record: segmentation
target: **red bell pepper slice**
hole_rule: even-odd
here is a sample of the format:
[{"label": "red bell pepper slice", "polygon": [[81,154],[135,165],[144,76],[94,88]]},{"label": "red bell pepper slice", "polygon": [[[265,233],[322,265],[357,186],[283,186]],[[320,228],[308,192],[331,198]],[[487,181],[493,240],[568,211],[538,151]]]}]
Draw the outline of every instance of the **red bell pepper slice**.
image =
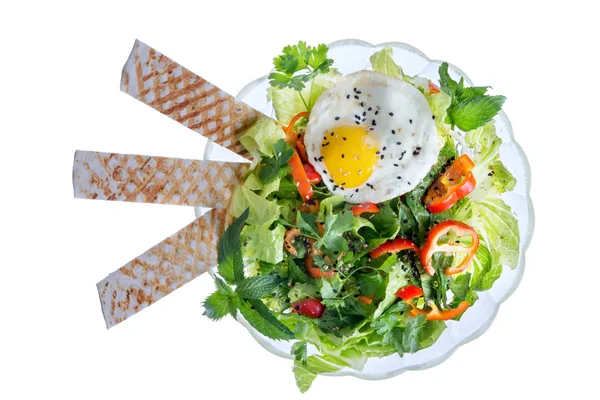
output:
[{"label": "red bell pepper slice", "polygon": [[357,216],[361,214],[366,212],[371,213],[375,213],[379,211],[379,209],[375,203],[369,202],[368,202],[355,206],[354,205],[351,209],[352,211],[354,216]]},{"label": "red bell pepper slice", "polygon": [[[335,271],[332,269],[328,271],[322,271],[319,267],[314,265],[313,255],[318,255],[323,256],[323,253],[318,249],[313,246],[315,241],[314,239],[311,239],[310,251],[306,253],[305,260],[305,266],[307,271],[310,276],[314,278],[329,277],[334,275]],[[330,262],[329,258],[326,255],[325,260]]]},{"label": "red bell pepper slice", "polygon": [[428,302],[430,307],[431,307],[431,311],[425,311],[418,308],[412,303],[412,300],[408,300],[405,302],[413,308],[409,312],[414,318],[419,314],[426,315],[426,320],[447,320],[455,318],[460,315],[469,308],[470,304],[468,301],[464,301],[459,304],[456,308],[452,309],[445,310],[441,310],[437,307],[433,301]]},{"label": "red bell pepper slice", "polygon": [[429,82],[429,93],[432,94],[436,94],[440,93],[440,88],[438,86],[431,82]]},{"label": "red bell pepper slice", "polygon": [[369,253],[371,258],[377,258],[386,253],[396,253],[403,250],[411,249],[415,251],[415,253],[419,254],[419,248],[411,241],[407,239],[401,238],[396,238],[398,239],[391,240],[381,245]]},{"label": "red bell pepper slice", "polygon": [[437,213],[445,211],[449,209],[460,199],[472,192],[476,185],[476,181],[474,176],[471,172],[475,165],[468,155],[464,154],[455,160],[431,186],[428,190],[423,200],[428,211],[432,213]]},{"label": "red bell pepper slice", "polygon": [[370,305],[374,299],[375,293],[369,297],[363,295],[359,296],[359,300],[364,303],[368,305]]},{"label": "red bell pepper slice", "polygon": [[[451,220],[447,220],[436,225],[430,232],[427,238],[426,244],[422,247],[420,255],[422,265],[428,274],[434,275],[435,271],[432,265],[432,258],[434,253],[439,252],[449,253],[458,252],[466,253],[466,256],[458,266],[446,269],[444,273],[450,275],[464,271],[469,265],[476,252],[479,245],[479,238],[475,230],[471,227],[461,222]],[[439,244],[440,238],[452,231],[458,236],[471,236],[472,241],[469,246],[465,246],[460,243],[452,241],[448,243]]]},{"label": "red bell pepper slice", "polygon": [[409,285],[397,291],[395,295],[403,300],[409,300],[414,298],[423,296],[424,293],[422,289],[414,285]]},{"label": "red bell pepper slice", "polygon": [[303,142],[303,139],[298,139],[296,143],[296,149],[304,165],[308,163],[308,157],[306,148]]},{"label": "red bell pepper slice", "polygon": [[294,150],[294,154],[287,164],[291,167],[292,175],[296,183],[296,185],[301,196],[303,201],[307,201],[312,199],[313,195],[313,191],[311,183],[309,181],[301,160],[296,150]]},{"label": "red bell pepper slice", "polygon": [[287,127],[282,127],[286,135],[286,137],[285,141],[293,147],[296,145],[296,142],[298,138],[298,134],[294,133],[293,128],[296,123],[300,118],[306,117],[310,116],[308,112],[301,112],[294,116],[291,120]]},{"label": "red bell pepper slice", "polygon": [[[312,165],[310,164],[305,163],[303,166],[308,179],[311,184],[317,184],[321,182],[322,178]],[[300,143],[299,141],[298,144]]]}]

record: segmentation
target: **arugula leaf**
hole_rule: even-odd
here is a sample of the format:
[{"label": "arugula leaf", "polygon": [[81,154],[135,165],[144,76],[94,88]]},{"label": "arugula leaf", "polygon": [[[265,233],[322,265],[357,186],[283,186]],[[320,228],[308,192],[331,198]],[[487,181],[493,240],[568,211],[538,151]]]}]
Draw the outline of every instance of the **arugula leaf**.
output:
[{"label": "arugula leaf", "polygon": [[261,164],[258,176],[264,185],[273,182],[281,173],[282,168],[287,165],[288,161],[292,158],[294,152],[293,148],[286,143],[284,139],[279,139],[273,146],[273,157],[264,157],[260,160],[264,164]]},{"label": "arugula leaf", "polygon": [[249,214],[249,209],[246,209],[225,231],[219,242],[218,251],[218,273],[224,278],[226,282],[232,284],[241,282],[244,278],[244,267],[241,249],[241,240],[240,235]]},{"label": "arugula leaf", "polygon": [[370,271],[369,273],[361,274],[358,276],[357,280],[360,285],[360,289],[363,294],[368,297],[375,295],[374,300],[381,298],[385,292],[385,282],[381,274],[376,271]]},{"label": "arugula leaf", "polygon": [[263,275],[261,276],[255,276],[246,278],[237,285],[235,292],[240,296],[247,299],[259,299],[268,294],[273,292],[282,281],[282,279],[275,275]]},{"label": "arugula leaf", "polygon": [[493,119],[501,109],[506,99],[504,96],[492,96],[486,95],[487,87],[464,87],[464,80],[462,76],[458,83],[452,79],[448,72],[448,63],[444,62],[439,67],[440,82],[441,90],[451,97],[452,101],[447,110],[446,122],[452,125],[452,129],[456,126],[466,132],[475,129],[484,125]]},{"label": "arugula leaf", "polygon": [[293,333],[274,316],[264,304],[261,300],[247,300],[243,301],[239,301],[239,310],[248,323],[261,334],[274,340],[290,340],[294,338]]},{"label": "arugula leaf", "polygon": [[203,303],[203,307],[205,308],[204,315],[213,320],[218,320],[230,313],[235,318],[237,313],[236,300],[235,294],[231,288],[220,279],[216,277],[217,291],[207,297]]},{"label": "arugula leaf", "polygon": [[458,275],[451,278],[448,283],[450,289],[454,295],[454,299],[457,299],[461,301],[465,300],[467,296],[468,292],[470,288],[469,286],[471,279],[471,273],[467,272]]},{"label": "arugula leaf", "polygon": [[288,257],[287,261],[288,265],[288,275],[291,282],[309,283],[309,278],[305,271],[298,266],[294,261],[292,257]]},{"label": "arugula leaf", "polygon": [[302,233],[307,236],[311,237],[314,239],[318,239],[320,236],[318,232],[318,229],[315,217],[313,214],[301,212],[302,211],[297,211],[296,218],[296,226],[301,229]]}]

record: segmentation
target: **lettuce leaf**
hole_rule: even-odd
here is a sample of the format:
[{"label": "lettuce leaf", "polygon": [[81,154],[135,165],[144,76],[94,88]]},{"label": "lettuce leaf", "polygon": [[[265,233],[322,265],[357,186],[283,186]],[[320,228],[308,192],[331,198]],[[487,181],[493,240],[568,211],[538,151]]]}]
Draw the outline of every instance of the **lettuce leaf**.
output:
[{"label": "lettuce leaf", "polygon": [[279,207],[276,202],[265,199],[248,188],[244,186],[240,186],[235,189],[232,198],[232,202],[230,208],[230,215],[237,218],[246,208],[250,208],[250,212],[247,221],[248,225],[256,225],[268,227],[277,219],[279,218]]},{"label": "lettuce leaf", "polygon": [[263,226],[253,225],[246,227],[242,235],[244,245],[243,248],[243,254],[245,258],[259,260],[267,262],[271,264],[277,264],[283,260],[283,246],[285,230],[284,225],[277,225],[275,229],[271,230]]},{"label": "lettuce leaf", "polygon": [[309,389],[318,374],[338,371],[348,365],[344,361],[336,357],[328,355],[320,356],[322,355],[314,355],[307,357],[306,365],[299,361],[294,362],[293,370],[297,385],[300,391],[304,393]]},{"label": "lettuce leaf", "polygon": [[392,56],[393,54],[393,50],[389,45],[378,52],[374,53],[369,60],[370,60],[373,71],[385,74],[391,77],[399,79],[404,80],[405,75],[403,71],[394,61]]},{"label": "lettuce leaf", "polygon": [[281,128],[270,118],[263,117],[259,119],[242,134],[239,139],[240,143],[250,152],[256,164],[260,158],[260,153],[261,153],[269,157],[273,157],[273,145],[280,139],[285,138],[285,134]]},{"label": "lettuce leaf", "polygon": [[477,182],[476,190],[469,196],[473,199],[484,197],[489,194],[500,194],[514,189],[516,182],[515,178],[505,167],[499,159],[500,155],[499,153],[502,140],[497,136],[494,124],[489,124],[469,132],[465,136],[465,140],[467,144],[473,151],[473,160],[476,166],[472,171]]},{"label": "lettuce leaf", "polygon": [[403,269],[404,265],[400,260],[390,270],[387,279],[388,279],[385,291],[385,297],[379,304],[373,315],[373,319],[377,319],[390,305],[392,305],[397,298],[395,294],[399,289],[409,284],[406,273]]},{"label": "lettuce leaf", "polygon": [[307,82],[305,88],[300,92],[290,88],[285,88],[269,87],[267,90],[267,97],[271,100],[276,116],[277,120],[286,125],[294,116],[301,112],[308,111],[301,98],[299,93],[313,105],[321,94],[327,89],[333,85],[338,78],[343,75],[333,68],[327,74],[320,74],[315,77],[314,84]]}]

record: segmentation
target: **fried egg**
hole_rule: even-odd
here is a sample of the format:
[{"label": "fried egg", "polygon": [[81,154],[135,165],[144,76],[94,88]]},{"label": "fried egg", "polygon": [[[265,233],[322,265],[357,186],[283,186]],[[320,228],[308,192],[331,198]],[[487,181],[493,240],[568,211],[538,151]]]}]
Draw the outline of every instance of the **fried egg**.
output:
[{"label": "fried egg", "polygon": [[312,109],[304,138],[309,161],[322,177],[325,184],[334,195],[343,195],[348,203],[382,202],[411,191],[419,184],[437,160],[439,149],[433,113],[422,93],[409,83],[372,71],[360,71],[344,77],[320,96]]}]

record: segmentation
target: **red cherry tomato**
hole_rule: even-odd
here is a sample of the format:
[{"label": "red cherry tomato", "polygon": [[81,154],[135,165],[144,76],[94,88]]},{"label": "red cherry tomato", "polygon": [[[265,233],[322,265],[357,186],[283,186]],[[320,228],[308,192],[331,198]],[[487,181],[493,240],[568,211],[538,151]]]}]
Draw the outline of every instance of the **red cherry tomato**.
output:
[{"label": "red cherry tomato", "polygon": [[305,300],[298,302],[292,304],[292,311],[298,314],[304,315],[311,318],[320,318],[323,314],[325,310],[325,307],[319,300],[310,298]]}]

